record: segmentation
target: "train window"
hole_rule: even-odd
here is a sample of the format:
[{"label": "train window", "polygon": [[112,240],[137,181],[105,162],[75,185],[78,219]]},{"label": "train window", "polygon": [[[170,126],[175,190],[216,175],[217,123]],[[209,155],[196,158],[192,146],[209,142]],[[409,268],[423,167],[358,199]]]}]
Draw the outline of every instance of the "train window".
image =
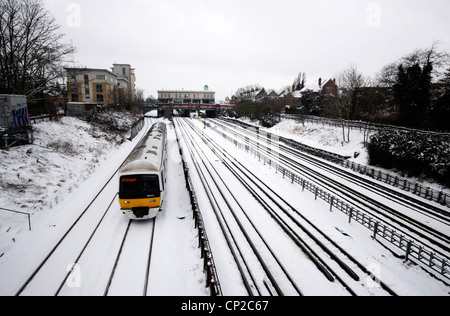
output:
[{"label": "train window", "polygon": [[119,194],[121,199],[139,199],[161,197],[161,192],[159,183],[159,179],[158,175],[137,175],[135,176],[125,176],[121,177],[120,186],[120,190]]}]

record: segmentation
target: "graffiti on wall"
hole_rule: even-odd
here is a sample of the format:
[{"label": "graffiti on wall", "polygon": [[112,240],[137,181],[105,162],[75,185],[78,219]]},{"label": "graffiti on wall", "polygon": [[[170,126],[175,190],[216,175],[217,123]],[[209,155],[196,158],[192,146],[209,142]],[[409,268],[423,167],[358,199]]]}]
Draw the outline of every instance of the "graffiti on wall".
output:
[{"label": "graffiti on wall", "polygon": [[28,108],[26,107],[20,109],[14,110],[11,111],[12,117],[13,123],[12,121],[13,127],[20,127],[29,126],[29,117]]}]

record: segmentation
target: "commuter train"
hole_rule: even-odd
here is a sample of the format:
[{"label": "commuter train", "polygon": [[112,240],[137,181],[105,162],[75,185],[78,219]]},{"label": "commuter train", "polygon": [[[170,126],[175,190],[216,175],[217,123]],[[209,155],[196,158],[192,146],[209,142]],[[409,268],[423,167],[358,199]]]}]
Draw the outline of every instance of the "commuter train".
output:
[{"label": "commuter train", "polygon": [[166,186],[166,164],[167,160],[166,155],[167,127],[165,123],[156,123],[134,150],[122,167],[119,172],[119,200],[122,211],[132,220],[143,220],[155,218],[162,210],[163,206]]}]

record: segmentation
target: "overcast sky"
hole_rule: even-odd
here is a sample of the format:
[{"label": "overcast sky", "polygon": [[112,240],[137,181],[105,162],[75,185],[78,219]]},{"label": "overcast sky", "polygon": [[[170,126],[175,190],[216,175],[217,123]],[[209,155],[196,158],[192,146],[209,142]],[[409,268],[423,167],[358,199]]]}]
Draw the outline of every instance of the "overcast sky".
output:
[{"label": "overcast sky", "polygon": [[131,64],[136,69],[137,87],[145,90],[145,96],[157,96],[158,89],[202,89],[206,83],[217,92],[217,100],[222,100],[240,87],[257,83],[269,89],[280,89],[291,84],[299,72],[306,72],[308,84],[320,78],[330,78],[354,62],[366,76],[374,76],[382,67],[419,48],[429,48],[436,40],[441,42],[440,48],[450,52],[450,0],[444,0],[258,0],[44,0],[45,5],[53,14],[62,28],[66,42],[72,41],[78,50],[74,57],[77,66],[109,69],[114,62]]}]

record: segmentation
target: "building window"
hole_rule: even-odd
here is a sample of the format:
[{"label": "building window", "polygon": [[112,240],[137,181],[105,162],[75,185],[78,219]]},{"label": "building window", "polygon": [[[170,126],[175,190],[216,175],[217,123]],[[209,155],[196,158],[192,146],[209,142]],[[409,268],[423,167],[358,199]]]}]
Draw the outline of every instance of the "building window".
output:
[{"label": "building window", "polygon": [[89,80],[89,75],[84,75],[84,79],[87,80]]},{"label": "building window", "polygon": [[78,92],[78,85],[76,84],[71,84],[70,87],[70,91],[73,92]]},{"label": "building window", "polygon": [[71,101],[74,102],[79,102],[79,95],[77,94],[72,94],[71,97]]},{"label": "building window", "polygon": [[96,85],[96,92],[103,92],[103,86],[101,85]]},{"label": "building window", "polygon": [[104,100],[104,95],[102,94],[97,94],[97,102],[102,102],[103,104]]},{"label": "building window", "polygon": [[106,80],[106,75],[98,75],[95,77],[99,80]]}]

